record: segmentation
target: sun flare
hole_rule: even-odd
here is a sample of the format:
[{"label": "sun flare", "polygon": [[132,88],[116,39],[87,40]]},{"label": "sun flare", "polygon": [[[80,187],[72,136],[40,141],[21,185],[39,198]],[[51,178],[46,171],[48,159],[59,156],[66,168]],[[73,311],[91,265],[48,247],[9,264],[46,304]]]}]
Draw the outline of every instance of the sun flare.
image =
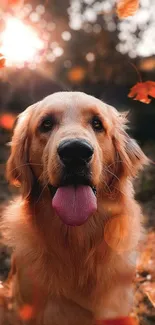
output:
[{"label": "sun flare", "polygon": [[32,62],[36,59],[35,58],[40,51],[44,49],[44,43],[33,29],[25,24],[20,20],[16,18],[12,17],[7,19],[5,28],[1,35],[1,51],[6,59],[7,64],[10,65],[23,63]]}]

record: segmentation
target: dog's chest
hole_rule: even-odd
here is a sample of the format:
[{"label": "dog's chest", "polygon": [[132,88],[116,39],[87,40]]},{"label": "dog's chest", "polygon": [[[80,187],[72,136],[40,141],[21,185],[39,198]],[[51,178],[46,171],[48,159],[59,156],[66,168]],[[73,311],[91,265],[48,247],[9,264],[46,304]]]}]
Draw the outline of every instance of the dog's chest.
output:
[{"label": "dog's chest", "polygon": [[62,261],[57,258],[59,257],[54,257],[49,258],[45,257],[43,261],[39,260],[34,263],[29,264],[25,263],[23,268],[20,264],[20,268],[17,274],[23,300],[27,299],[31,301],[33,300],[33,296],[37,291],[42,292],[42,297],[45,296],[45,301],[47,296],[61,296],[73,299],[73,295],[77,301],[81,299],[89,301],[94,297],[96,291],[99,284],[99,275],[103,266],[96,261],[96,256],[92,256],[87,262],[85,259],[78,259],[75,254],[73,258],[67,258]]}]

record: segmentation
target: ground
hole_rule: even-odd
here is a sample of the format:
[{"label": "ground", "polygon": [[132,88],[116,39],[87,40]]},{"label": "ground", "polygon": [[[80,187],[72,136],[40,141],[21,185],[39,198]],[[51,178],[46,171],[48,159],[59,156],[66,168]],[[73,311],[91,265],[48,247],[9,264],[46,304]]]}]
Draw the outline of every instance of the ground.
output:
[{"label": "ground", "polygon": [[[141,204],[144,212],[147,232],[145,243],[141,247],[141,254],[138,262],[137,263],[137,269],[135,281],[135,302],[133,310],[133,315],[137,317],[140,325],[151,325],[155,324],[155,251],[155,220],[154,216],[155,212],[155,174],[153,160],[152,163],[135,184],[136,192],[136,197]],[[13,192],[11,188],[8,185],[5,179],[5,165],[9,152],[9,146],[7,144],[10,140],[10,134],[3,130],[0,130],[0,216],[4,207],[12,196]],[[10,266],[10,250],[4,245],[2,236],[0,238],[0,281],[4,281],[7,276]],[[143,148],[148,155],[152,157],[152,160],[155,156],[153,144],[147,144]]]}]

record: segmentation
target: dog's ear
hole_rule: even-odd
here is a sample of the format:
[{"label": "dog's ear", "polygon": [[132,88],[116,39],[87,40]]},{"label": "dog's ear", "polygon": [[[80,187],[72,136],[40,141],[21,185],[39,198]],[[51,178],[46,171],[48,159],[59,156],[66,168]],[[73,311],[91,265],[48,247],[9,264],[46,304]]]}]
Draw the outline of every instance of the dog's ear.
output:
[{"label": "dog's ear", "polygon": [[11,153],[7,163],[6,174],[7,172],[7,178],[10,182],[12,184],[16,186],[21,187],[21,191],[24,198],[28,197],[31,191],[33,183],[33,176],[29,162],[29,149],[28,151],[29,143],[29,135],[28,137],[29,123],[30,119],[32,110],[32,106],[28,108],[20,115],[19,114],[12,139],[11,146]]},{"label": "dog's ear", "polygon": [[120,163],[122,173],[125,176],[135,177],[138,173],[139,170],[143,169],[144,165],[148,165],[149,164],[149,160],[143,152],[135,140],[130,137],[125,130],[127,121],[126,116],[123,112],[119,117],[120,121],[116,128],[116,131],[114,135],[114,143],[118,159]]}]

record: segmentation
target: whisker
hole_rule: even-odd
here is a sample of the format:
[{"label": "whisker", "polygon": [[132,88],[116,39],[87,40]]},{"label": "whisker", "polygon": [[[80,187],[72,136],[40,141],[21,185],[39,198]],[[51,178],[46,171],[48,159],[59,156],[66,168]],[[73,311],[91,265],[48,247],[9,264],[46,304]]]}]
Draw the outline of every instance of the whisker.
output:
[{"label": "whisker", "polygon": [[42,179],[43,174],[44,176],[44,170],[39,177],[38,180],[39,181],[43,180]]},{"label": "whisker", "polygon": [[123,161],[121,160],[117,160],[107,166],[108,168],[118,163],[123,163]]},{"label": "whisker", "polygon": [[116,175],[108,169],[107,170],[104,166],[104,170],[111,174],[113,176],[119,181],[121,180],[116,176],[118,175]]},{"label": "whisker", "polygon": [[105,185],[108,189],[111,194],[111,189],[110,188],[104,179],[101,181],[103,181]]},{"label": "whisker", "polygon": [[125,196],[126,196],[126,193],[125,193],[118,188],[116,187],[114,187],[115,189]]},{"label": "whisker", "polygon": [[21,167],[27,166],[31,165],[29,166],[34,166],[32,165],[37,166],[43,166],[43,164],[31,163],[24,163],[26,164],[19,165],[10,171],[12,172]]},{"label": "whisker", "polygon": [[35,202],[38,203],[44,191],[48,185],[48,183],[46,183],[41,192],[37,201]]}]

